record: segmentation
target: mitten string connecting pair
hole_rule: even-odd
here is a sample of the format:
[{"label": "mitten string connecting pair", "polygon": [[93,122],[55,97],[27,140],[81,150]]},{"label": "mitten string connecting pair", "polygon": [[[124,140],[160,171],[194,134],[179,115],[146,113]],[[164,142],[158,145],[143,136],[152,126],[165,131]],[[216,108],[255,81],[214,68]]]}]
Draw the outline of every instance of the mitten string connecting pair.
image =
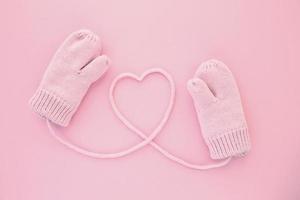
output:
[{"label": "mitten string connecting pair", "polygon": [[[216,168],[226,165],[232,159],[230,157],[222,161],[215,164],[203,165],[194,164],[186,161],[174,155],[152,140],[156,139],[155,138],[161,131],[169,118],[174,105],[175,95],[175,86],[174,81],[169,73],[159,68],[156,68],[146,71],[140,78],[130,73],[125,73],[118,76],[114,79],[111,85],[109,92],[109,96],[110,100],[113,110],[120,121],[129,129],[144,140],[139,143],[119,152],[113,153],[105,153],[93,152],[89,150],[85,149],[66,140],[57,134],[50,121],[47,119],[47,125],[51,134],[53,135],[55,139],[68,148],[86,156],[94,158],[109,159],[117,158],[126,156],[146,146],[146,145],[150,145],[158,151],[163,155],[169,159],[181,165],[192,169],[203,170],[209,169]],[[140,81],[146,76],[154,73],[158,73],[165,77],[169,83],[170,87],[170,96],[168,106],[164,115],[161,121],[150,136],[147,136],[127,119],[119,110],[115,101],[114,94],[114,89],[118,81],[125,78],[132,78]]]},{"label": "mitten string connecting pair", "polygon": [[[90,85],[102,76],[108,68],[108,58],[104,55],[100,55],[101,49],[101,44],[98,36],[90,31],[85,30],[81,30],[71,34],[56,52],[47,69],[38,89],[30,101],[30,105],[35,112],[47,119],[47,124],[51,133],[60,143],[73,150],[84,155],[95,158],[116,158],[124,156],[134,152],[147,145],[151,145],[162,154],[171,160],[186,167],[194,169],[202,170],[220,167],[225,165],[230,161],[232,157],[243,155],[250,150],[250,141],[238,89],[232,74],[225,64],[216,60],[210,60],[201,64],[194,76],[187,84],[190,93],[193,99],[199,122],[201,124],[202,134],[207,145],[212,159],[224,159],[215,164],[207,165],[198,165],[190,163],[172,154],[153,141],[160,132],[170,116],[173,107],[175,95],[175,85],[173,79],[168,73],[161,69],[151,69],[147,71],[140,77],[134,75],[129,73],[122,74],[115,78],[110,89],[110,99],[114,112],[124,125],[144,140],[123,151],[115,153],[99,153],[90,151],[69,142],[59,136],[54,129],[51,122],[61,126],[67,126],[84,96],[87,92]],[[151,134],[147,136],[127,119],[119,110],[114,100],[114,91],[115,85],[120,79],[127,78],[132,78],[140,81],[146,76],[153,73],[159,73],[167,79],[170,85],[170,98],[168,107],[160,123]]]}]

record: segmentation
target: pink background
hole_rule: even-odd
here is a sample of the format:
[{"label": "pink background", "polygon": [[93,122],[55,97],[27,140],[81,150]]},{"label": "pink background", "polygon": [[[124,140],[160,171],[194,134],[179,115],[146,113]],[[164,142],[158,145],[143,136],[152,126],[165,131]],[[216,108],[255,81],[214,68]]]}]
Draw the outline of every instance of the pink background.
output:
[{"label": "pink background", "polygon": [[[1,100],[0,109],[0,200],[58,200],[107,199],[111,200],[124,199],[128,200],[151,199],[197,200],[201,199],[222,200],[251,200],[255,199],[274,200],[293,200],[300,199],[300,130],[299,126],[300,106],[300,77],[299,59],[300,55],[300,4],[298,0],[218,0],[184,0],[130,0],[126,1],[78,0],[9,0],[1,2],[0,19],[1,24],[0,43],[1,72],[0,81]],[[235,160],[225,168],[208,171],[197,171],[184,168],[164,158],[151,147],[147,147],[127,157],[114,160],[99,160],[86,158],[67,149],[54,140],[47,131],[44,121],[31,112],[27,104],[28,100],[34,92],[48,63],[56,49],[68,34],[80,28],[88,28],[100,35],[103,41],[104,51],[112,59],[112,66],[105,78],[95,84],[89,92],[72,124],[64,133],[70,140],[90,149],[105,152],[118,151],[138,142],[139,138],[125,128],[114,116],[108,98],[108,89],[113,78],[121,72],[133,72],[139,74],[152,67],[161,67],[170,72],[176,83],[176,100],[175,107],[169,122],[157,139],[159,143],[169,150],[190,161],[198,163],[209,163],[208,152],[203,141],[192,103],[185,86],[186,81],[191,77],[199,64],[208,58],[217,58],[225,62],[231,69],[235,75],[240,88],[246,115],[249,125],[253,149],[247,157]],[[117,100],[125,114],[147,132],[150,132],[161,113],[167,100],[168,90],[166,82],[157,75],[139,86],[133,82],[120,84],[117,90]],[[147,88],[148,92],[144,93],[140,88]],[[148,94],[152,94],[149,99],[144,96]]]}]

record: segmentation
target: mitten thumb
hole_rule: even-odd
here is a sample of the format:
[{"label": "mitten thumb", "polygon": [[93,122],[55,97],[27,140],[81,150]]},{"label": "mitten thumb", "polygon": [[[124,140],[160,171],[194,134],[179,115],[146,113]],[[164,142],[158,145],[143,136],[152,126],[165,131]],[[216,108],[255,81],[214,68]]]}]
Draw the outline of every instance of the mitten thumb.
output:
[{"label": "mitten thumb", "polygon": [[194,104],[199,107],[201,108],[201,107],[209,104],[216,101],[217,99],[213,94],[207,85],[204,81],[198,78],[192,78],[194,79],[190,79],[187,84],[187,88],[194,101]]},{"label": "mitten thumb", "polygon": [[94,82],[97,80],[108,70],[109,66],[109,59],[106,55],[102,55],[97,57],[93,60],[86,66],[82,69],[83,73],[92,81],[90,82]]}]

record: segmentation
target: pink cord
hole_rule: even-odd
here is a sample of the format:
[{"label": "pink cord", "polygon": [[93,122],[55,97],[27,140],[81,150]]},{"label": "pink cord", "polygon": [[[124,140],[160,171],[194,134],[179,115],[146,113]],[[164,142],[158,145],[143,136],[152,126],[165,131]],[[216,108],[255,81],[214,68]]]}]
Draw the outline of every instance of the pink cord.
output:
[{"label": "pink cord", "polygon": [[[153,68],[145,72],[139,77],[131,73],[124,73],[116,77],[113,81],[110,88],[109,95],[110,100],[113,110],[118,118],[124,125],[143,139],[143,141],[125,150],[115,153],[105,153],[93,152],[82,148],[69,142],[62,138],[56,133],[51,125],[50,121],[47,120],[47,124],[50,132],[60,143],[73,150],[79,153],[90,157],[97,158],[117,158],[125,156],[138,150],[149,144],[157,150],[166,157],[171,160],[181,165],[192,169],[203,170],[222,167],[229,163],[232,157],[230,157],[215,164],[203,165],[194,164],[186,161],[172,154],[162,147],[153,141],[162,129],[166,123],[169,118],[174,105],[175,97],[175,84],[170,74],[163,70],[159,68]],[[119,110],[115,101],[114,94],[114,90],[117,83],[122,79],[128,78],[136,80],[140,82],[147,76],[156,73],[163,75],[169,83],[170,87],[170,96],[169,103],[161,121],[159,123],[150,136],[147,136],[126,118]]]}]

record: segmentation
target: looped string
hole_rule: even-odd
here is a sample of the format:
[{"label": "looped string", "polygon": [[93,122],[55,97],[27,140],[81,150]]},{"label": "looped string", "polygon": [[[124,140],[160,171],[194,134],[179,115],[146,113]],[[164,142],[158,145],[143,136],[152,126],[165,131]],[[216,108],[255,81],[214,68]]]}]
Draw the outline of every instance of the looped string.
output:
[{"label": "looped string", "polygon": [[[198,170],[205,170],[209,169],[218,168],[227,165],[231,161],[232,157],[226,159],[214,164],[203,165],[195,164],[188,162],[171,153],[153,141],[162,129],[168,120],[172,110],[174,104],[175,94],[175,84],[170,74],[162,69],[158,68],[148,70],[139,77],[133,74],[129,73],[124,73],[116,77],[113,81],[110,88],[109,96],[112,107],[118,119],[130,130],[136,134],[143,139],[141,142],[132,146],[127,149],[114,153],[106,153],[94,152],[85,149],[77,145],[71,143],[67,141],[58,135],[52,126],[51,122],[47,119],[47,125],[50,132],[55,139],[68,148],[73,150],[83,155],[94,158],[110,159],[122,157],[130,154],[142,148],[147,145],[151,145],[155,149],[158,151],[168,159],[185,167]],[[141,81],[147,76],[154,73],[158,73],[164,76],[168,81],[170,85],[170,95],[169,104],[163,117],[159,124],[151,134],[150,136],[147,136],[127,119],[119,110],[115,102],[114,95],[114,88],[118,81],[125,78],[129,78],[134,79],[138,81]]]},{"label": "looped string", "polygon": [[[230,157],[215,164],[203,165],[194,164],[186,161],[172,154],[156,143],[152,141],[149,142],[151,143],[144,142],[147,140],[144,140],[136,145],[125,150],[119,152],[113,153],[105,153],[95,152],[85,149],[66,140],[62,137],[58,135],[56,131],[54,129],[52,123],[48,120],[46,120],[49,131],[54,138],[60,143],[66,147],[82,155],[98,159],[111,159],[123,157],[138,150],[144,146],[148,144],[155,148],[157,150],[163,155],[167,158],[185,167],[198,170],[206,170],[210,169],[217,168],[227,165],[231,160],[231,157]],[[144,138],[145,135],[141,137]]]}]

